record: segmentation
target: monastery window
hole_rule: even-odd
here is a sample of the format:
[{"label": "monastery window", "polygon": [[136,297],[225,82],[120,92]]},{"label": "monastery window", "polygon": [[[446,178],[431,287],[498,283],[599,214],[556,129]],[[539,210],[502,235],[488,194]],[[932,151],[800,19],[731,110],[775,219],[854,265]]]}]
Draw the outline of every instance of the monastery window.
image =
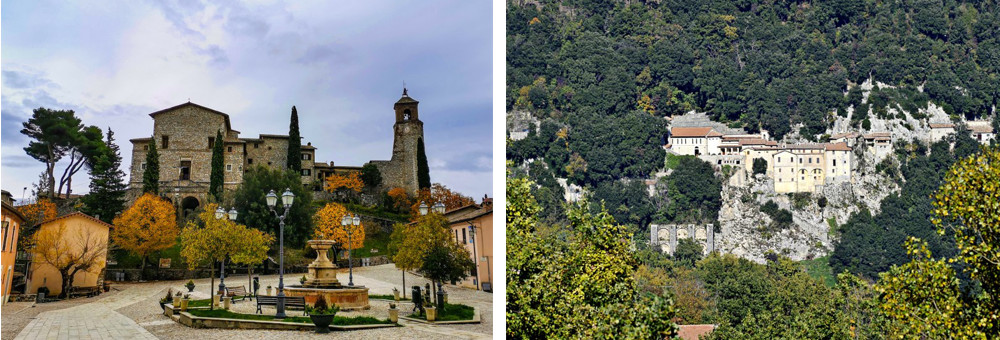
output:
[{"label": "monastery window", "polygon": [[833,164],[831,165],[836,166],[837,164],[837,160],[835,159],[833,159]]},{"label": "monastery window", "polygon": [[215,141],[215,137],[208,137],[208,142],[207,149],[212,149],[214,145]]},{"label": "monastery window", "polygon": [[233,151],[233,150],[232,146],[228,146],[230,147],[227,147],[227,152],[232,153]]},{"label": "monastery window", "polygon": [[181,180],[189,180],[190,178],[190,173],[191,161],[189,160],[182,160],[179,167],[180,171],[179,178]]},{"label": "monastery window", "polygon": [[145,170],[146,168],[146,163],[141,163],[141,170]]},{"label": "monastery window", "polygon": [[253,160],[252,158],[248,158],[248,159],[247,163],[252,165],[253,164]]},{"label": "monastery window", "polygon": [[803,163],[803,159],[801,157],[799,159],[801,165]]},{"label": "monastery window", "polygon": [[149,149],[149,145],[144,145],[143,147],[144,151],[148,151]]},{"label": "monastery window", "polygon": [[813,162],[812,158],[808,158],[808,163],[810,164],[814,163]]},{"label": "monastery window", "polygon": [[303,153],[302,156],[302,160],[311,160],[311,155],[307,153]]},{"label": "monastery window", "polygon": [[165,135],[161,136],[162,145],[162,149],[168,149],[169,145],[169,137]]},{"label": "monastery window", "polygon": [[232,164],[226,164],[226,171],[232,171]]},{"label": "monastery window", "polygon": [[304,176],[311,176],[311,169],[304,169],[300,170],[302,171],[301,175]]}]

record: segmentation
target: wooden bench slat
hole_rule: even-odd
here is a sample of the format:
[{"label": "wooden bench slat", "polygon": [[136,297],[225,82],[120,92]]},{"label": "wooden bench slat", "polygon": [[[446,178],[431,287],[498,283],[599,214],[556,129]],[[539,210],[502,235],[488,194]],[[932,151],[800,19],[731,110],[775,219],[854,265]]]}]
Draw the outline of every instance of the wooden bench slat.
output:
[{"label": "wooden bench slat", "polygon": [[[277,306],[278,300],[278,296],[257,296],[257,313],[260,314],[262,313],[262,306]],[[304,297],[293,297],[285,296],[285,307],[289,309],[293,308],[300,309],[304,310],[305,306],[305,301]]]}]

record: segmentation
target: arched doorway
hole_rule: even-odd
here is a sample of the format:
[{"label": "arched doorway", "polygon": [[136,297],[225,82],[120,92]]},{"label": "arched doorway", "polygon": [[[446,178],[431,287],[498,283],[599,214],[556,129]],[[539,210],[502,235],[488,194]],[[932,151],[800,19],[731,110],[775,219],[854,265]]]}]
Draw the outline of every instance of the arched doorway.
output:
[{"label": "arched doorway", "polygon": [[200,203],[198,199],[192,196],[188,196],[181,201],[182,217],[186,219],[189,215],[193,214],[200,205]]},{"label": "arched doorway", "polygon": [[695,147],[694,151],[694,155],[696,155],[696,156],[700,155],[700,152],[699,147]]}]

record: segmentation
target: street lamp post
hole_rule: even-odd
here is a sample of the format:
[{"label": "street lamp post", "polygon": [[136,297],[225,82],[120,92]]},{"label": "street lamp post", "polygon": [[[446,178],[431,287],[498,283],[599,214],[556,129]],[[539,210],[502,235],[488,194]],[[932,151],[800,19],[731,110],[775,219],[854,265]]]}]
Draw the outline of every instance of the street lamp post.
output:
[{"label": "street lamp post", "polygon": [[284,212],[279,215],[274,209],[278,198],[273,189],[265,196],[269,210],[279,218],[279,281],[277,297],[276,318],[286,318],[283,285],[283,237],[284,221],[293,203],[295,196],[288,187],[281,196]]},{"label": "street lamp post", "polygon": [[[233,208],[226,212],[222,207],[218,207],[215,213],[215,219],[221,219],[225,218],[235,222],[238,212]],[[225,287],[224,283],[225,273],[225,258],[223,258],[220,264],[220,277],[219,292],[220,296],[225,296]],[[225,256],[228,257],[228,254]]]},{"label": "street lamp post", "polygon": [[[342,219],[341,223],[349,239],[347,247],[349,256],[349,286],[353,287],[353,270],[352,247],[353,243],[352,236],[354,229],[353,227],[356,227],[360,225],[360,217],[356,215],[346,214]],[[349,226],[353,226],[352,228],[348,228]],[[405,285],[404,290],[405,292]]]}]

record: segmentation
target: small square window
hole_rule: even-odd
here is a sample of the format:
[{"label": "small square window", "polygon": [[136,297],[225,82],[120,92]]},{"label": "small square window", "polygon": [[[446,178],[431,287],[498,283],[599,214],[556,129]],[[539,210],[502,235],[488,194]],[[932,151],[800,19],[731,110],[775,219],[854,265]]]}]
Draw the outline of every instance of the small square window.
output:
[{"label": "small square window", "polygon": [[231,152],[229,153],[233,152],[233,150],[232,146],[228,146],[230,147],[227,147],[227,152]]},{"label": "small square window", "polygon": [[147,151],[149,150],[149,145],[144,145],[143,148],[146,152]]},{"label": "small square window", "polygon": [[232,171],[232,164],[227,164],[226,167],[226,171]]},{"label": "small square window", "polygon": [[144,170],[146,169],[146,165],[148,164],[145,163],[141,163],[141,169]]},{"label": "small square window", "polygon": [[253,164],[253,160],[252,158],[248,158],[248,162],[247,163],[252,165]]}]

